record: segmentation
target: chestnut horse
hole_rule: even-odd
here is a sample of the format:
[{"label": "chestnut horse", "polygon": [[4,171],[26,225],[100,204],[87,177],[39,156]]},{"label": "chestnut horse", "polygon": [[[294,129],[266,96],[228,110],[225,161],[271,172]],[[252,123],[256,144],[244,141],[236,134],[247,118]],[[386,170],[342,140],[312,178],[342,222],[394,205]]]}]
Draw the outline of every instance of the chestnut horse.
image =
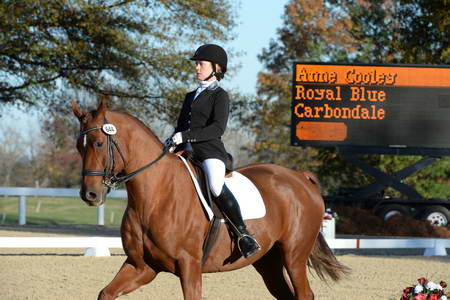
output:
[{"label": "chestnut horse", "polygon": [[[309,172],[298,172],[272,164],[256,164],[236,169],[257,185],[266,206],[266,214],[262,219],[246,220],[247,226],[259,242],[262,250],[248,259],[241,257],[228,233],[226,225],[221,224],[216,243],[206,261],[202,264],[202,246],[208,231],[209,222],[199,201],[192,181],[184,164],[176,155],[169,153],[163,156],[163,145],[152,131],[137,119],[127,113],[107,110],[106,99],[102,99],[96,111],[84,114],[76,103],[72,103],[72,110],[80,122],[81,133],[77,145],[83,161],[83,177],[80,196],[88,205],[97,206],[105,203],[107,190],[103,182],[108,183],[108,174],[130,174],[146,165],[150,166],[126,182],[128,204],[122,220],[121,235],[124,250],[127,257],[121,268],[112,281],[100,293],[97,299],[114,299],[152,281],[159,272],[171,272],[180,278],[184,299],[189,300],[202,299],[202,272],[220,272],[238,269],[252,264],[263,279],[270,293],[277,299],[313,299],[314,295],[307,280],[307,267],[312,266],[322,280],[325,274],[337,281],[348,269],[337,261],[320,232],[324,211],[324,202],[320,193],[317,179]],[[112,135],[101,127],[106,123],[113,124],[118,131]]]}]

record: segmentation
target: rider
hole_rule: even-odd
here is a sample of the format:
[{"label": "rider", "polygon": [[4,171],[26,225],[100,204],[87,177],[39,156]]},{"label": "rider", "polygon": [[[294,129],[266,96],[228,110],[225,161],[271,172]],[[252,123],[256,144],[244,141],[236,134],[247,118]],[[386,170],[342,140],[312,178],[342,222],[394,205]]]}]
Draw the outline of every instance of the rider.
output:
[{"label": "rider", "polygon": [[227,153],[221,138],[225,131],[229,113],[229,97],[227,92],[219,86],[219,81],[223,78],[227,68],[227,54],[223,48],[214,44],[206,44],[199,47],[191,58],[196,64],[196,74],[198,81],[198,88],[186,94],[173,136],[167,140],[174,144],[183,146],[184,150],[192,151],[195,160],[200,161],[207,174],[209,186],[215,203],[228,220],[237,236],[238,247],[244,257],[249,257],[261,249],[259,244],[247,230],[241,214],[240,208],[232,193],[224,183],[226,169],[232,170],[232,160],[231,155]]}]

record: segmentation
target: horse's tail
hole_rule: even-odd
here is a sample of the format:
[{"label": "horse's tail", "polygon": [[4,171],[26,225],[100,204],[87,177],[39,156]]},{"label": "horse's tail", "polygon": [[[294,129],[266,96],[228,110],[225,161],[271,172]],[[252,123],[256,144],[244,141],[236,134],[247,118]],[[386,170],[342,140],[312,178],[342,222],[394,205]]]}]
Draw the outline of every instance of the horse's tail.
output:
[{"label": "horse's tail", "polygon": [[338,281],[350,273],[351,269],[347,267],[338,261],[329,247],[323,235],[319,231],[319,234],[317,238],[312,252],[309,258],[308,263],[308,267],[314,269],[317,274],[322,280],[326,280],[325,276],[327,275],[329,277],[334,281]]}]

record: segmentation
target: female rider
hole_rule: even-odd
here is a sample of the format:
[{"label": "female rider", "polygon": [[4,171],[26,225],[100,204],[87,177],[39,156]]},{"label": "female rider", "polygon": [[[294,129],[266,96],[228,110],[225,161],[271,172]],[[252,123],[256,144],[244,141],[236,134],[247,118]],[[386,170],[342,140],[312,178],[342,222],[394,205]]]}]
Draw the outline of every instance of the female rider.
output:
[{"label": "female rider", "polygon": [[247,258],[256,253],[261,247],[247,230],[241,214],[240,208],[234,196],[224,183],[226,169],[232,170],[232,158],[226,151],[221,138],[225,131],[229,113],[229,97],[227,92],[219,86],[219,81],[223,78],[227,68],[227,54],[222,47],[212,44],[205,44],[197,49],[191,60],[196,62],[196,74],[199,85],[197,89],[186,94],[174,134],[168,141],[174,144],[183,146],[185,150],[192,151],[194,159],[200,161],[207,174],[208,182],[211,191],[214,196],[214,201],[229,222],[237,237],[237,245],[243,256]]}]

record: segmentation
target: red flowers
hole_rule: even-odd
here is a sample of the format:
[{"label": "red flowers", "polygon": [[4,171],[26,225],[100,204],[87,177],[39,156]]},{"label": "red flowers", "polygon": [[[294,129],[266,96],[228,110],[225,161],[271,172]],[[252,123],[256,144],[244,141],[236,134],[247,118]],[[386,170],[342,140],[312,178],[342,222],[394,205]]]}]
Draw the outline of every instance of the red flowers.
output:
[{"label": "red flowers", "polygon": [[442,281],[438,284],[427,280],[425,277],[422,277],[417,280],[418,281],[418,285],[408,287],[404,289],[402,295],[401,300],[450,300],[450,294],[448,298],[445,294],[444,290],[447,286],[446,282]]},{"label": "red flowers", "polygon": [[436,294],[431,294],[428,299],[433,300],[439,300],[439,296]]},{"label": "red flowers", "polygon": [[424,294],[420,293],[416,295],[415,294],[414,300],[426,300],[427,298],[428,297]]}]

